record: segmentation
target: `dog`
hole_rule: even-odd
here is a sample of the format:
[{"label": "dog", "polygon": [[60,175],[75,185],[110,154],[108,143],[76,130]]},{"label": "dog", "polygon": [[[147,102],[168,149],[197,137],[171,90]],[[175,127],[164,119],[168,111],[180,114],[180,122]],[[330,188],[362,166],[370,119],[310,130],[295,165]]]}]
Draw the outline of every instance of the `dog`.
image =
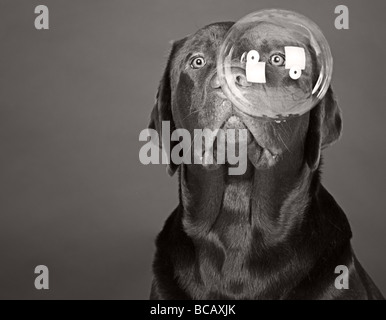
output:
[{"label": "dog", "polygon": [[[216,299],[238,299],[242,300],[273,299],[384,299],[381,293],[356,258],[350,243],[352,233],[345,214],[320,181],[321,167],[321,150],[337,141],[342,131],[341,113],[331,87],[321,101],[309,112],[281,123],[250,116],[238,110],[223,94],[216,67],[216,57],[232,22],[211,24],[184,38],[174,42],[158,91],[149,126],[161,134],[161,121],[169,121],[173,129],[183,128],[192,133],[194,129],[247,129],[248,166],[243,175],[228,175],[227,165],[176,164],[171,162],[166,169],[171,176],[178,171],[179,183],[179,204],[167,220],[162,231],[157,237],[153,271],[154,275],[150,296],[151,300]],[[267,63],[267,73],[278,87],[288,80],[288,70]],[[263,40],[257,49],[261,54],[261,60],[269,62],[270,46],[270,31],[258,34]],[[304,72],[305,81],[294,84],[292,90],[301,91],[304,83],[314,76],[312,66],[307,66]],[[246,85],[245,72],[235,67],[234,80],[240,88]],[[338,278],[346,275],[347,285],[342,287]],[[276,43],[277,49],[282,51],[282,45]],[[283,41],[289,40],[283,34]],[[313,55],[310,49],[306,55]],[[347,270],[342,275],[339,270]]]}]

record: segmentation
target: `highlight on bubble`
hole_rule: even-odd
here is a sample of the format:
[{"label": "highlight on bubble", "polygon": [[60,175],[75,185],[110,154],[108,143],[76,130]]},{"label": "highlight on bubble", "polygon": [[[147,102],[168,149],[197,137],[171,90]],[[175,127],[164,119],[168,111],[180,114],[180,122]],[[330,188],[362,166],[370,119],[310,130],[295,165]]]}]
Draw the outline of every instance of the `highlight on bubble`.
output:
[{"label": "highlight on bubble", "polygon": [[246,77],[248,82],[255,83],[266,83],[265,68],[265,62],[259,62],[260,57],[259,53],[255,50],[250,50],[246,56]]}]

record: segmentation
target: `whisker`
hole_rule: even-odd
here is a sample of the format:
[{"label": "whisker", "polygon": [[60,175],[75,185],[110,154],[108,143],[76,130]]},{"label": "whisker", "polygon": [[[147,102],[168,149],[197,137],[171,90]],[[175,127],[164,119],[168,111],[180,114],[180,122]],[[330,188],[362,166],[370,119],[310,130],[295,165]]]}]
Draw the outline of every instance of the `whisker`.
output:
[{"label": "whisker", "polygon": [[285,143],[281,136],[279,132],[277,132],[277,136],[278,136],[282,143],[289,152],[292,153]]},{"label": "whisker", "polygon": [[185,117],[180,121],[183,121],[193,114],[198,112],[201,110],[196,110],[192,112],[191,112]]},{"label": "whisker", "polygon": [[192,146],[195,142],[195,140],[198,134],[196,133],[194,136],[193,140],[191,141],[190,146],[188,150],[190,152],[192,150]]},{"label": "whisker", "polygon": [[286,129],[286,125],[288,128],[288,124],[286,123],[285,125],[283,120],[280,124],[282,129],[283,129],[283,133],[284,133],[286,138],[290,138],[290,135]]},{"label": "whisker", "polygon": [[280,133],[271,122],[270,124],[272,129],[275,134],[280,140],[287,150],[291,153],[292,153],[285,143],[283,139],[280,134]]}]

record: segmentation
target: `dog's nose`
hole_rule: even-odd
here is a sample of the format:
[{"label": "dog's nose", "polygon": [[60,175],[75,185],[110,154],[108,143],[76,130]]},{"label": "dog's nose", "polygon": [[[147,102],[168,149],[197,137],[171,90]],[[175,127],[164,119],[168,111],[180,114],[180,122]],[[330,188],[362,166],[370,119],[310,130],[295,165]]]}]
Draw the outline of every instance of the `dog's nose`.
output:
[{"label": "dog's nose", "polygon": [[249,87],[252,85],[249,81],[248,83],[244,70],[239,68],[236,68],[232,69],[232,72],[234,79],[235,84],[241,87]]},{"label": "dog's nose", "polygon": [[217,76],[217,72],[212,78],[210,82],[211,87],[214,89],[219,89],[221,86],[218,75]]},{"label": "dog's nose", "polygon": [[[248,83],[244,70],[240,68],[232,68],[232,73],[235,84],[241,87],[248,87],[252,85],[249,81]],[[210,84],[213,89],[217,89],[221,88],[221,86],[219,78],[217,74],[217,72],[212,78],[210,82]]]}]

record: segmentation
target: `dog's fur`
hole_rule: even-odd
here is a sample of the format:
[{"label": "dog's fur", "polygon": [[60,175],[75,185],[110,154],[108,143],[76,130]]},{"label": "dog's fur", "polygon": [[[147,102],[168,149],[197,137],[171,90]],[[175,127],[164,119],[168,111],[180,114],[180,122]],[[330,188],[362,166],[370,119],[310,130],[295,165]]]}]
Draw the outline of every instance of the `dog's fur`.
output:
[{"label": "dog's fur", "polygon": [[[170,121],[172,129],[185,128],[191,132],[195,129],[245,128],[249,130],[247,173],[240,176],[228,176],[228,165],[214,165],[210,167],[196,164],[175,166],[172,162],[168,167],[169,174],[178,171],[180,185],[180,203],[168,219],[157,240],[157,249],[154,264],[154,277],[150,299],[383,299],[381,294],[355,257],[350,243],[351,231],[345,214],[320,182],[321,149],[330,145],[338,139],[342,128],[340,111],[331,88],[321,102],[308,113],[279,124],[251,117],[236,110],[223,96],[216,72],[216,55],[232,22],[213,24],[201,29],[196,33],[174,43],[157,95],[157,101],[152,113],[150,127],[161,132],[161,121]],[[334,268],[343,264],[349,268],[349,289],[338,289],[334,286],[337,275]],[[190,69],[190,60],[197,52],[206,58],[206,65],[200,69]],[[263,41],[258,51],[268,55],[267,41]],[[291,82],[295,90],[302,86]],[[311,68],[304,73],[312,77]],[[267,68],[267,78],[273,71]],[[283,76],[283,81],[289,81]]]}]

